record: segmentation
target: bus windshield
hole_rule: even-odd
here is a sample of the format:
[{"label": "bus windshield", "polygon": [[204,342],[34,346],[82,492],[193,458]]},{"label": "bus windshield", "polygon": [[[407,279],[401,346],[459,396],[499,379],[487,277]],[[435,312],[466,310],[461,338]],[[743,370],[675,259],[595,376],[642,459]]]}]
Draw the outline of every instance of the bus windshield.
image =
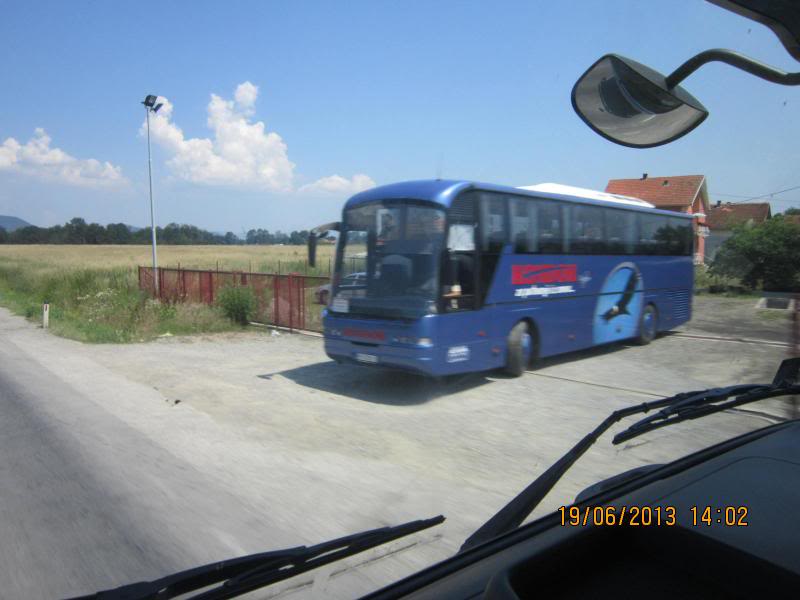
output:
[{"label": "bus windshield", "polygon": [[434,205],[407,201],[386,201],[372,203],[345,211],[335,271],[332,311],[391,318],[415,318],[435,312],[439,282],[439,263],[444,240],[445,212]]}]

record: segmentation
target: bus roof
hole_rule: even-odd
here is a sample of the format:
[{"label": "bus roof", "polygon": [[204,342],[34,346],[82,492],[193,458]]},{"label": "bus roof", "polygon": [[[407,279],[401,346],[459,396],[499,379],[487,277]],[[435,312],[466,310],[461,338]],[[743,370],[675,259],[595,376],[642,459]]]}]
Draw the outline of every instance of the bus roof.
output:
[{"label": "bus roof", "polygon": [[611,203],[633,205],[651,208],[655,208],[655,205],[641,199],[629,196],[608,193],[590,189],[577,187],[554,183],[543,183],[530,186],[521,186],[517,189],[545,192],[598,200]]},{"label": "bus roof", "polygon": [[432,202],[448,207],[461,192],[469,190],[486,191],[604,206],[615,206],[678,217],[692,218],[691,215],[654,208],[651,204],[639,199],[615,195],[557,184],[543,184],[521,188],[463,180],[450,180],[434,179],[409,181],[375,187],[352,196],[346,203],[344,208],[348,209],[364,204],[382,200],[401,199],[414,199]]}]

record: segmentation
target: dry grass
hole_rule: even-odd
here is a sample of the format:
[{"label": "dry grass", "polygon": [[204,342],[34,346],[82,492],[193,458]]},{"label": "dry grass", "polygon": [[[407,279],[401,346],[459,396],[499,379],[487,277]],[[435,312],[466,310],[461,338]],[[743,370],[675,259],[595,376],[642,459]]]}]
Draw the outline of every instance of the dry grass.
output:
[{"label": "dry grass", "polygon": [[[305,246],[235,246],[203,245],[171,246],[163,245],[158,248],[159,265],[163,267],[175,267],[179,265],[185,268],[232,270],[263,272],[276,272],[280,261],[281,273],[296,269],[303,273],[307,252]],[[144,245],[0,245],[0,261],[25,262],[36,266],[37,270],[133,268],[139,265],[147,266],[151,264],[152,258],[150,246]],[[318,248],[319,271],[328,275],[328,265],[333,256],[333,245],[320,244]]]},{"label": "dry grass", "polygon": [[[177,334],[223,331],[238,327],[216,306],[162,304],[148,299],[138,288],[137,265],[149,265],[151,255],[149,246],[105,245],[0,245],[0,304],[35,321],[39,318],[44,300],[51,304],[51,328],[54,333],[75,339],[93,342],[122,342],[146,340],[165,333]],[[161,267],[178,266],[189,268],[273,272],[306,272],[306,250],[304,246],[162,246],[159,250],[159,263]],[[309,274],[327,274],[334,247],[326,245],[319,247],[319,269],[308,270]]]}]

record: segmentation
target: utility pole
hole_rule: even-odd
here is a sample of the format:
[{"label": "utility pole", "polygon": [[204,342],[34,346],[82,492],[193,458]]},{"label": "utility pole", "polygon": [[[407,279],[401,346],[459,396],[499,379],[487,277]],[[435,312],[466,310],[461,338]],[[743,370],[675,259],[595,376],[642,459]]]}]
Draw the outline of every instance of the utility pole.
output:
[{"label": "utility pole", "polygon": [[156,113],[163,105],[163,103],[156,104],[157,96],[148,94],[142,103],[145,107],[146,115],[148,159],[149,194],[150,204],[152,248],[152,270],[154,282],[154,288],[156,297],[160,297],[157,255],[157,246],[156,231],[154,219],[154,206],[152,184],[152,168],[151,153],[149,116],[151,112]]}]

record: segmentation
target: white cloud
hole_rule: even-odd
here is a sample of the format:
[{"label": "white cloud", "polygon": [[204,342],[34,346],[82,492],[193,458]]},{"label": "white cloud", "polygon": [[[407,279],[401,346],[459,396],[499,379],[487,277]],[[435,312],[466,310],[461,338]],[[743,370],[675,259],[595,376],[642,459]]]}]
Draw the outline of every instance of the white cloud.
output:
[{"label": "white cloud", "polygon": [[250,82],[247,81],[237,86],[234,96],[236,103],[241,106],[244,110],[253,109],[259,92],[259,88]]},{"label": "white cloud", "polygon": [[[211,138],[187,138],[180,127],[172,120],[174,107],[166,98],[158,98],[164,104],[160,111],[150,117],[151,137],[170,154],[167,165],[177,177],[194,183],[251,187],[284,192],[294,191],[295,164],[289,160],[287,146],[279,134],[267,131],[263,121],[251,121],[259,92],[259,87],[247,81],[237,86],[232,101],[213,94],[207,107],[207,124],[214,134]],[[350,193],[373,187],[375,182],[366,175],[358,174],[349,180],[335,174],[299,188],[301,192]],[[144,122],[139,133],[145,134]]]},{"label": "white cloud", "polygon": [[213,138],[186,138],[182,130],[172,121],[173,105],[166,99],[159,99],[165,104],[159,112],[151,116],[150,122],[152,139],[161,145],[173,156],[166,163],[178,177],[196,183],[233,185],[259,187],[279,191],[291,191],[295,165],[288,158],[286,144],[277,133],[266,131],[263,121],[250,122],[259,89],[248,81],[236,87],[235,100],[230,101],[213,94],[207,108],[207,124],[214,134]]},{"label": "white cloud", "polygon": [[356,174],[350,179],[337,175],[333,175],[321,178],[314,182],[301,186],[298,191],[304,193],[353,194],[376,186],[375,182],[367,175],[363,174]]},{"label": "white cloud", "polygon": [[0,147],[0,170],[11,170],[46,179],[75,185],[92,186],[105,186],[125,184],[127,180],[122,174],[120,167],[115,166],[108,162],[101,162],[95,159],[78,159],[58,148],[51,148],[51,139],[42,128],[36,128],[32,138],[23,145],[13,138],[7,138]]}]

